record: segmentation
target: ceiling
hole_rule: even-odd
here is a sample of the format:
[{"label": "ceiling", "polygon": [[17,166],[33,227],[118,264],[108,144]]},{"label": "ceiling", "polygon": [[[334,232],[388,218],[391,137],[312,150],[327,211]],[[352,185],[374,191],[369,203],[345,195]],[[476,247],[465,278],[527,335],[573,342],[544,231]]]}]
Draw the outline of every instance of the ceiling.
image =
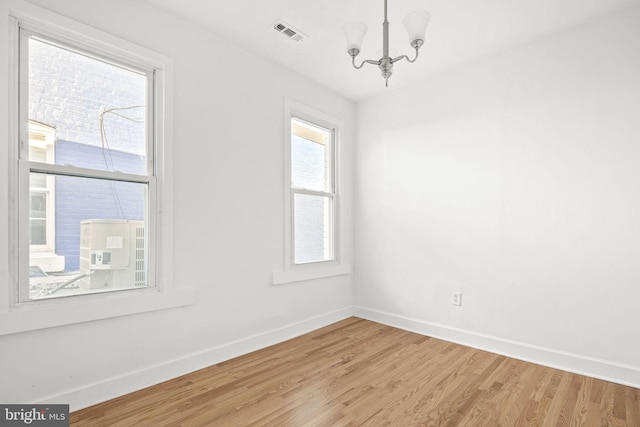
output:
[{"label": "ceiling", "polygon": [[[155,6],[191,22],[235,43],[245,49],[306,76],[352,100],[356,101],[424,79],[428,76],[480,58],[494,52],[555,32],[584,23],[635,4],[640,4],[639,0],[389,0],[390,46],[400,54],[412,54],[402,22],[405,15],[414,10],[423,8],[433,15],[427,31],[425,44],[420,51],[420,57],[414,65],[403,61],[396,63],[387,90],[377,66],[367,65],[362,70],[354,70],[347,52],[341,26],[350,21],[364,21],[369,27],[359,59],[377,59],[381,56],[382,38],[383,0],[144,0]],[[273,29],[277,20],[282,20],[306,34],[308,38],[301,42],[295,42]]]}]

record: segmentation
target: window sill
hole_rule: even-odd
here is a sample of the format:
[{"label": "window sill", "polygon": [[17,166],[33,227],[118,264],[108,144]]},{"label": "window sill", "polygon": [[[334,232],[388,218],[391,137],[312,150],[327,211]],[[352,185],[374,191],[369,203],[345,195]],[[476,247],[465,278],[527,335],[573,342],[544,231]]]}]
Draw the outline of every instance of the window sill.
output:
[{"label": "window sill", "polygon": [[90,321],[191,305],[195,303],[195,289],[189,288],[162,292],[149,289],[142,292],[129,291],[122,293],[103,294],[91,296],[91,300],[70,298],[42,301],[42,304],[38,301],[14,305],[8,312],[0,312],[0,336],[16,333]]},{"label": "window sill", "polygon": [[351,266],[348,264],[340,264],[336,265],[310,266],[302,266],[286,271],[272,273],[272,284],[277,285],[311,280],[324,278],[343,275],[347,275],[351,273]]}]

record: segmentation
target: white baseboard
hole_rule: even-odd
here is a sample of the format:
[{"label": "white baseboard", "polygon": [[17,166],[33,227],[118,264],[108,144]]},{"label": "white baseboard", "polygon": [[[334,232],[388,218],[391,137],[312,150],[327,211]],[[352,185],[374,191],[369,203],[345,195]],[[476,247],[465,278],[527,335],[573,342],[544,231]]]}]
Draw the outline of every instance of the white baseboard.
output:
[{"label": "white baseboard", "polygon": [[472,332],[443,325],[362,307],[354,306],[353,315],[361,318],[401,329],[498,354],[533,363],[633,387],[640,388],[640,367],[613,362],[537,346]]},{"label": "white baseboard", "polygon": [[312,317],[292,324],[208,349],[136,371],[130,372],[120,376],[111,378],[41,399],[39,403],[57,403],[70,404],[70,410],[75,411],[160,383],[195,371],[296,337],[336,322],[353,316],[353,310],[351,306],[339,310]]}]

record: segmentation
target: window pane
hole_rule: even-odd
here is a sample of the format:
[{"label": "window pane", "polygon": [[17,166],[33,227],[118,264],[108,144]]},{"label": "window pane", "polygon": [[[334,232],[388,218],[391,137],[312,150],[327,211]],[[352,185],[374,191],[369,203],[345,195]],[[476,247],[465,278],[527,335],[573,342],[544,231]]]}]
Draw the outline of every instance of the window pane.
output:
[{"label": "window pane", "polygon": [[46,150],[42,148],[36,147],[30,145],[29,150],[29,159],[33,161],[41,162],[45,163],[46,161],[47,163]]},{"label": "window pane", "polygon": [[32,190],[30,197],[30,245],[46,245],[46,231],[47,233],[46,224],[46,210],[47,198],[46,193],[40,192],[33,192]]},{"label": "window pane", "polygon": [[326,196],[320,196],[301,194],[294,194],[294,262],[298,264],[325,261],[331,260],[333,256],[331,249],[331,198]]},{"label": "window pane", "polygon": [[31,37],[28,44],[29,54],[29,76],[28,80],[29,106],[29,119],[36,122],[56,129],[55,158],[43,156],[41,152],[30,150],[30,160],[101,170],[117,171],[135,174],[146,174],[146,75],[52,45]]},{"label": "window pane", "polygon": [[46,219],[46,194],[39,192],[32,192],[31,194],[30,217],[33,219]]},{"label": "window pane", "polygon": [[[30,188],[33,189],[47,189],[47,179],[46,175],[42,174],[35,174],[35,173],[30,175]],[[33,200],[32,198],[32,202],[33,204]]]},{"label": "window pane", "polygon": [[[148,186],[144,184],[65,176],[48,176],[54,181],[55,195],[55,221],[52,225],[55,242],[55,253],[45,257],[33,247],[30,253],[30,298],[34,299],[136,288],[147,286],[147,225],[145,221],[147,208]],[[62,271],[47,271],[46,266],[51,264],[51,256],[64,259]]]},{"label": "window pane", "polygon": [[292,186],[295,188],[301,188],[318,191],[331,192],[332,190],[330,163],[329,161],[331,141],[331,133],[329,130],[300,121],[292,118],[291,123],[292,142],[291,140],[291,154]]}]

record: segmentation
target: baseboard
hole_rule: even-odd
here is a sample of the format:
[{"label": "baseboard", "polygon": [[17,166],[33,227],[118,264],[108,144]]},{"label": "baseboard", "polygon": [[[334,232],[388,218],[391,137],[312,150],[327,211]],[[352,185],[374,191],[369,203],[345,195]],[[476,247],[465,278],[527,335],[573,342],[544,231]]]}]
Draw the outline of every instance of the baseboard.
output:
[{"label": "baseboard", "polygon": [[527,344],[472,332],[443,325],[376,310],[355,306],[352,315],[368,320],[405,330],[506,356],[533,363],[633,387],[640,388],[640,367],[622,364],[614,362]]},{"label": "baseboard", "polygon": [[316,316],[279,328],[267,331],[239,340],[214,347],[157,365],[147,367],[141,370],[129,372],[123,375],[43,398],[38,403],[60,403],[69,404],[72,412],[139,390],[251,352],[288,340],[352,316],[354,311],[350,306],[342,309]]},{"label": "baseboard", "polygon": [[345,308],[310,318],[245,338],[171,360],[78,388],[42,398],[37,403],[68,403],[73,412],[189,373],[296,337],[344,319],[354,316],[428,336],[546,366],[597,378],[633,387],[640,388],[640,368],[608,361],[531,345],[467,331],[443,325],[357,306]]}]

